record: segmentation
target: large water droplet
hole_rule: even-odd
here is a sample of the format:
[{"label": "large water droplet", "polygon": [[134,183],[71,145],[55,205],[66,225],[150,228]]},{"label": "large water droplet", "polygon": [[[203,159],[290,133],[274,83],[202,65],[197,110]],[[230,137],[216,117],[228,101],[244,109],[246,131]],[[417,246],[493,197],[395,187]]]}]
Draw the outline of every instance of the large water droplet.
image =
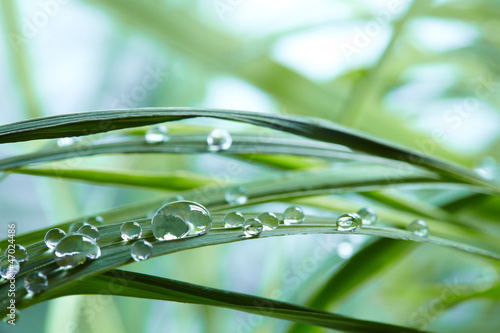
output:
[{"label": "large water droplet", "polygon": [[360,216],[356,213],[348,213],[341,215],[337,220],[337,230],[340,231],[355,231],[361,224],[361,220]]},{"label": "large water droplet", "polygon": [[89,236],[90,237],[96,241],[98,240],[100,236],[98,228],[92,225],[88,224],[84,224],[83,226],[78,229],[77,233]]},{"label": "large water droplet", "polygon": [[140,224],[136,222],[132,221],[128,221],[123,223],[120,228],[122,240],[123,239],[127,241],[133,239],[140,238],[142,235],[142,228]]},{"label": "large water droplet", "polygon": [[54,256],[55,260],[60,267],[67,268],[72,268],[84,263],[88,259],[97,259],[101,254],[100,248],[92,238],[86,235],[80,234],[69,234],[59,241],[54,250]]},{"label": "large water droplet", "polygon": [[225,215],[224,220],[224,224],[225,228],[240,227],[242,226],[245,220],[245,219],[242,213],[238,212],[230,212]]},{"label": "large water droplet", "polygon": [[56,228],[54,228],[50,230],[45,234],[44,241],[47,247],[51,249],[55,248],[57,244],[66,234],[62,229]]},{"label": "large water droplet", "polygon": [[243,227],[244,234],[248,237],[256,237],[260,235],[262,233],[263,229],[263,224],[256,218],[249,218],[244,222]]},{"label": "large water droplet", "polygon": [[37,271],[33,272],[32,272],[25,276],[24,281],[24,286],[26,290],[29,294],[37,294],[45,290],[48,286],[48,280],[46,276],[42,272]]},{"label": "large water droplet", "polygon": [[291,206],[286,209],[285,210],[283,214],[283,222],[285,225],[289,225],[298,223],[302,223],[305,219],[305,216],[303,210],[299,207],[295,206]]},{"label": "large water droplet", "polygon": [[15,246],[9,246],[4,253],[5,257],[9,257],[9,255],[13,256],[19,263],[24,262],[28,260],[28,254],[26,249],[24,246],[17,244],[13,245]]},{"label": "large water droplet", "polygon": [[407,226],[407,230],[413,234],[414,235],[420,237],[424,237],[428,236],[429,232],[427,223],[424,221],[419,219],[412,222]]},{"label": "large water droplet", "polygon": [[153,248],[152,244],[144,240],[137,240],[131,247],[131,257],[136,261],[141,261],[146,260],[150,258],[152,254]]},{"label": "large water droplet", "polygon": [[357,214],[361,217],[362,223],[362,225],[372,225],[376,224],[377,218],[376,211],[369,207],[365,207],[365,208],[360,209]]},{"label": "large water droplet", "polygon": [[145,139],[147,143],[152,144],[168,141],[169,137],[168,136],[168,130],[165,126],[161,125],[157,125],[152,127],[147,130],[145,137]]},{"label": "large water droplet", "polygon": [[65,138],[60,138],[57,140],[57,144],[59,147],[63,147],[72,145],[83,140],[82,139],[81,137],[63,137]]},{"label": "large water droplet", "polygon": [[10,259],[7,257],[2,257],[0,260],[0,275],[1,277],[6,279],[10,279],[19,273],[20,269],[20,265],[18,261],[15,258],[11,257]]},{"label": "large water droplet", "polygon": [[176,239],[188,236],[194,236],[201,235],[209,231],[212,225],[212,219],[207,209],[201,205],[197,203],[189,201],[176,201],[165,205],[156,213],[152,219],[152,230],[155,237],[160,240],[169,240]]},{"label": "large water droplet", "polygon": [[211,152],[212,151],[226,150],[230,148],[232,144],[232,138],[228,131],[227,131],[223,129],[215,129],[208,135],[207,140],[208,148]]},{"label": "large water droplet", "polygon": [[277,216],[274,213],[270,212],[264,212],[259,215],[258,218],[264,226],[264,230],[273,230],[277,228],[279,224],[279,220]]},{"label": "large water droplet", "polygon": [[232,186],[234,187],[230,187],[226,190],[225,197],[226,200],[229,204],[234,205],[241,205],[246,203],[248,198],[246,192],[245,188],[242,186]]},{"label": "large water droplet", "polygon": [[103,217],[99,216],[92,216],[90,217],[89,217],[84,220],[84,224],[88,224],[94,226],[94,227],[98,227],[102,225],[103,225],[104,221]]}]

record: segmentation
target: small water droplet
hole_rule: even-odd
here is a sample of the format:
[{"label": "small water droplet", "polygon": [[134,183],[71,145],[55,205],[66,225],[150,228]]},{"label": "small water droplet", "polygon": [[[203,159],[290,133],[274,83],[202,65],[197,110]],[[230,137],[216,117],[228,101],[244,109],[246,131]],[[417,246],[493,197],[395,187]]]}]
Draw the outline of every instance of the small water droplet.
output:
[{"label": "small water droplet", "polygon": [[131,247],[131,257],[136,261],[141,261],[146,260],[150,258],[152,254],[153,248],[152,244],[144,240],[139,240],[133,243]]},{"label": "small water droplet", "polygon": [[255,218],[250,218],[245,221],[243,225],[243,229],[245,236],[250,237],[256,237],[260,235],[262,233],[263,229],[263,225],[259,219]]},{"label": "small water droplet", "polygon": [[59,138],[57,141],[57,146],[62,147],[69,146],[81,141],[82,141],[82,138],[80,137],[66,137],[62,138]]},{"label": "small water droplet", "polygon": [[20,265],[18,261],[15,258],[11,257],[10,259],[7,257],[2,257],[0,260],[0,276],[6,279],[9,279],[13,277],[19,273],[20,269]]},{"label": "small water droplet", "polygon": [[84,224],[88,224],[94,226],[94,227],[98,227],[104,224],[104,219],[100,216],[92,216],[90,217],[89,217],[84,220]]},{"label": "small water droplet", "polygon": [[211,151],[215,151],[226,150],[230,148],[232,144],[232,138],[228,131],[227,131],[223,129],[215,129],[208,135],[207,139],[208,149]]},{"label": "small water droplet", "polygon": [[88,259],[97,259],[101,254],[100,248],[92,238],[86,235],[76,233],[67,235],[59,241],[55,248],[53,253],[55,260],[60,267],[67,268],[73,268],[84,263]]},{"label": "small water droplet", "polygon": [[242,213],[238,212],[230,212],[225,215],[224,220],[224,224],[225,228],[240,227],[242,227],[244,222],[245,222],[245,219]]},{"label": "small water droplet", "polygon": [[376,224],[377,220],[377,216],[375,210],[369,207],[365,207],[365,208],[360,209],[357,214],[361,217],[362,223],[362,225],[372,225]]},{"label": "small water droplet", "polygon": [[77,231],[80,227],[84,225],[84,222],[82,221],[78,221],[80,222],[75,222],[70,225],[68,229],[68,233],[73,233],[77,232]]},{"label": "small water droplet", "polygon": [[78,229],[77,233],[89,236],[90,237],[96,241],[98,240],[100,236],[98,228],[90,224],[84,224],[83,226]]},{"label": "small water droplet", "polygon": [[226,190],[225,197],[226,201],[231,205],[241,205],[246,203],[248,198],[246,193],[246,189],[242,186],[232,186],[234,187],[230,187]]},{"label": "small water droplet", "polygon": [[145,137],[146,142],[150,144],[152,144],[164,142],[168,141],[169,137],[168,134],[168,130],[165,126],[161,125],[157,125],[152,127],[147,130]]},{"label": "small water droplet", "polygon": [[210,230],[212,226],[212,219],[207,209],[201,205],[197,203],[189,201],[177,201],[166,204],[159,210],[157,212],[152,219],[152,230],[155,237],[160,240],[169,240],[181,238],[188,236],[196,236],[204,234]]},{"label": "small water droplet", "polygon": [[339,216],[337,220],[337,230],[340,231],[355,231],[361,224],[361,217],[356,213],[347,213]]},{"label": "small water droplet", "polygon": [[274,213],[270,212],[264,212],[259,215],[258,218],[264,226],[264,230],[273,230],[277,228],[279,224],[279,220],[277,216]]},{"label": "small water droplet", "polygon": [[414,235],[420,237],[424,237],[428,236],[429,232],[427,223],[423,220],[417,219],[409,224],[406,229]]},{"label": "small water droplet", "polygon": [[66,234],[62,229],[56,228],[54,228],[50,230],[45,234],[44,241],[47,247],[51,249],[55,248],[57,244]]},{"label": "small water droplet", "polygon": [[26,290],[29,294],[37,294],[45,290],[48,286],[48,280],[46,276],[46,275],[41,272],[37,271],[33,272],[32,272],[25,276],[24,281],[24,286]]},{"label": "small water droplet", "polygon": [[128,221],[123,223],[120,228],[122,240],[123,239],[127,241],[133,239],[140,238],[142,235],[142,228],[140,224],[136,222],[132,221]]},{"label": "small water droplet", "polygon": [[285,225],[289,225],[298,223],[302,223],[305,219],[305,216],[303,210],[299,207],[295,206],[291,206],[286,209],[285,210],[283,214],[283,222]]},{"label": "small water droplet", "polygon": [[24,246],[17,244],[16,243],[13,247],[9,246],[6,250],[4,254],[8,259],[9,255],[13,256],[19,263],[24,262],[28,260],[28,254],[26,249]]}]

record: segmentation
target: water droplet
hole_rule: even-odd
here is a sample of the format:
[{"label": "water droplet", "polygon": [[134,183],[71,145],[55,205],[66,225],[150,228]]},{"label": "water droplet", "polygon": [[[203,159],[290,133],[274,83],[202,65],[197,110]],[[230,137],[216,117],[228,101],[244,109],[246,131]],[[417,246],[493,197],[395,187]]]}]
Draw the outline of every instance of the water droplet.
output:
[{"label": "water droplet", "polygon": [[496,178],[496,176],[499,167],[498,164],[494,158],[490,156],[486,156],[488,157],[483,158],[479,165],[474,169],[477,174],[483,178],[488,180],[492,180]]},{"label": "water droplet", "polygon": [[152,244],[144,240],[137,240],[131,247],[131,257],[136,261],[141,261],[146,260],[150,258],[152,254],[153,248]]},{"label": "water droplet", "polygon": [[133,239],[140,238],[142,235],[142,228],[140,224],[136,222],[132,221],[128,221],[123,223],[120,228],[122,240],[123,239],[127,241]]},{"label": "water droplet", "polygon": [[179,201],[166,204],[156,213],[152,219],[152,230],[155,237],[160,240],[169,240],[181,238],[188,236],[194,236],[201,235],[209,231],[212,225],[212,219],[207,209],[201,205],[197,203],[189,201]]},{"label": "water droplet", "polygon": [[337,230],[340,231],[355,231],[361,224],[361,217],[356,213],[345,213],[347,214],[342,214],[337,220]]},{"label": "water droplet", "polygon": [[2,278],[9,279],[13,277],[19,273],[20,269],[20,265],[18,261],[14,258],[10,257],[10,261],[8,257],[4,257],[0,259],[0,275]]},{"label": "water droplet", "polygon": [[242,186],[232,186],[234,187],[230,187],[226,190],[225,197],[226,200],[229,204],[234,205],[241,205],[246,203],[248,198],[247,197],[245,188]]},{"label": "water droplet", "polygon": [[164,142],[168,141],[169,137],[168,136],[168,130],[165,126],[161,125],[157,125],[152,127],[147,130],[145,137],[146,142],[150,144],[152,144]]},{"label": "water droplet", "polygon": [[427,223],[424,221],[419,219],[412,222],[407,226],[407,230],[413,234],[414,235],[420,237],[424,237],[428,236],[429,232]]},{"label": "water droplet", "polygon": [[360,209],[357,214],[361,217],[362,223],[362,225],[372,225],[376,224],[377,218],[376,211],[369,207],[365,207],[365,208]]},{"label": "water droplet", "polygon": [[82,141],[82,138],[80,137],[66,137],[62,138],[59,138],[57,141],[57,146],[62,147],[69,146],[81,141]]},{"label": "water droplet", "polygon": [[84,220],[84,224],[88,224],[94,226],[94,227],[98,227],[104,224],[104,219],[100,216],[92,216],[90,217],[89,217]]},{"label": "water droplet", "polygon": [[227,131],[223,129],[215,129],[208,135],[207,140],[208,148],[211,152],[212,151],[226,150],[230,148],[232,144],[232,138],[228,131]]},{"label": "water droplet", "polygon": [[339,243],[337,250],[337,252],[338,256],[344,259],[347,259],[351,257],[353,253],[353,245],[349,242],[344,241],[344,242]]},{"label": "water droplet", "polygon": [[72,223],[68,229],[68,233],[73,233],[77,232],[78,229],[84,225],[84,222],[80,221],[78,222],[76,222]]},{"label": "water droplet", "polygon": [[48,286],[48,280],[46,276],[42,272],[36,271],[28,274],[24,279],[24,286],[26,290],[29,294],[37,294],[45,290]]},{"label": "water droplet", "polygon": [[28,260],[28,255],[27,251],[25,247],[21,245],[15,244],[13,247],[9,246],[6,250],[4,254],[8,259],[9,255],[13,256],[19,263],[24,262]]},{"label": "water droplet", "polygon": [[298,223],[302,223],[305,219],[305,216],[303,210],[299,207],[295,206],[291,206],[286,209],[285,210],[283,214],[283,222],[285,225],[289,225]]},{"label": "water droplet", "polygon": [[100,248],[92,238],[86,235],[80,234],[69,234],[59,241],[54,250],[54,258],[59,266],[65,268],[73,268],[84,263],[88,259],[97,259],[101,254]]},{"label": "water droplet", "polygon": [[273,230],[277,228],[279,224],[279,220],[277,216],[274,213],[270,212],[264,212],[259,215],[258,218],[264,226],[264,230]]},{"label": "water droplet", "polygon": [[244,222],[243,227],[244,234],[248,237],[256,237],[260,235],[262,233],[263,229],[263,225],[259,219],[255,218],[249,218]]},{"label": "water droplet", "polygon": [[243,214],[239,212],[230,212],[225,215],[224,220],[224,224],[225,228],[239,227],[243,226],[243,224],[245,220]]},{"label": "water droplet", "polygon": [[54,228],[50,230],[45,234],[44,241],[47,247],[51,249],[55,248],[57,244],[66,234],[62,229],[56,228]]},{"label": "water droplet", "polygon": [[90,224],[84,224],[83,226],[78,229],[77,233],[89,236],[90,237],[96,241],[98,240],[100,235],[99,232],[98,228]]}]

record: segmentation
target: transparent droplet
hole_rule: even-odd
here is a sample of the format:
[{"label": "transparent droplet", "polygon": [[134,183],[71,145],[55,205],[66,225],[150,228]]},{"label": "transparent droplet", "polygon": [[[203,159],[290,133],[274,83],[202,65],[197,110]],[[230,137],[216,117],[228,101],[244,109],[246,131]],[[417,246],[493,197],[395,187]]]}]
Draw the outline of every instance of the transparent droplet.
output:
[{"label": "transparent droplet", "polygon": [[152,229],[154,237],[160,240],[169,240],[181,238],[188,236],[194,236],[201,235],[209,231],[212,225],[212,219],[207,209],[201,205],[197,203],[189,201],[177,201],[166,204],[159,210],[157,212],[152,219]]},{"label": "transparent droplet", "polygon": [[104,224],[104,219],[100,216],[92,216],[90,217],[89,217],[84,220],[84,224],[88,224],[94,226],[94,227],[98,227]]},{"label": "transparent droplet", "polygon": [[24,262],[28,260],[28,254],[26,249],[24,246],[17,244],[16,243],[13,247],[9,246],[4,253],[5,257],[13,256],[19,263]]},{"label": "transparent droplet", "polygon": [[48,285],[48,280],[46,276],[46,275],[41,272],[37,271],[33,272],[32,272],[25,276],[24,281],[24,286],[26,290],[29,294],[37,294],[47,289]]},{"label": "transparent droplet", "polygon": [[291,206],[286,209],[285,210],[283,214],[283,222],[285,225],[289,225],[298,223],[302,223],[305,219],[305,216],[303,210],[299,207],[295,206]]},{"label": "transparent droplet", "polygon": [[97,259],[101,254],[100,248],[92,238],[86,235],[76,233],[67,235],[62,239],[59,242],[56,246],[53,253],[55,260],[60,267],[67,268],[72,268],[84,263],[88,259]]},{"label": "transparent droplet", "polygon": [[357,214],[361,217],[362,223],[362,225],[372,225],[376,224],[377,220],[377,216],[375,210],[369,207],[365,207],[365,208],[360,209]]},{"label": "transparent droplet", "polygon": [[226,150],[230,148],[232,144],[232,138],[228,131],[227,131],[223,129],[215,129],[208,135],[207,140],[208,148],[211,152],[212,151]]},{"label": "transparent droplet", "polygon": [[484,179],[491,180],[495,179],[499,168],[498,164],[494,158],[490,156],[488,156],[484,158],[483,159],[475,169],[475,172]]},{"label": "transparent droplet", "polygon": [[258,217],[258,220],[263,224],[264,230],[273,230],[277,228],[279,224],[279,220],[277,216],[274,213],[270,212],[263,212],[265,213],[261,213]]},{"label": "transparent droplet", "polygon": [[246,221],[242,213],[238,212],[230,212],[225,215],[224,220],[224,224],[225,228],[240,227],[244,225],[242,224]]},{"label": "transparent droplet", "polygon": [[77,233],[89,236],[90,237],[96,241],[99,239],[100,235],[98,228],[92,225],[88,224],[84,224],[83,226],[78,229]]},{"label": "transparent droplet", "polygon": [[150,144],[164,142],[168,141],[169,137],[168,134],[168,130],[165,126],[161,125],[157,125],[152,127],[147,130],[145,137],[146,142]]},{"label": "transparent droplet", "polygon": [[247,197],[246,191],[244,187],[242,186],[232,186],[234,187],[230,187],[226,190],[225,197],[226,200],[229,204],[234,205],[241,205],[246,203],[248,198]]},{"label": "transparent droplet", "polygon": [[338,247],[337,248],[337,252],[338,256],[344,259],[347,259],[351,257],[353,253],[353,245],[349,242],[344,241],[344,242],[339,243]]},{"label": "transparent droplet", "polygon": [[6,279],[10,279],[19,273],[20,269],[20,265],[18,261],[15,258],[11,257],[10,259],[7,257],[2,257],[0,260],[0,275],[1,277]]},{"label": "transparent droplet", "polygon": [[57,244],[66,234],[62,229],[56,228],[54,228],[50,230],[45,234],[44,241],[47,247],[51,249],[55,248]]},{"label": "transparent droplet", "polygon": [[84,223],[83,221],[78,221],[80,222],[76,222],[72,223],[68,229],[68,233],[76,233],[80,227],[81,227],[85,224]]},{"label": "transparent droplet", "polygon": [[142,228],[140,224],[136,222],[132,221],[128,221],[123,223],[120,228],[122,240],[123,239],[127,241],[133,239],[140,238],[142,235]]},{"label": "transparent droplet", "polygon": [[342,214],[337,220],[337,230],[340,231],[355,231],[361,224],[361,217],[356,213],[345,213],[347,214]]},{"label": "transparent droplet", "polygon": [[413,234],[414,235],[420,237],[424,237],[428,236],[429,232],[427,223],[424,221],[419,219],[412,222],[407,226],[407,230]]},{"label": "transparent droplet", "polygon": [[83,140],[82,139],[81,137],[63,137],[65,138],[60,138],[57,140],[57,144],[59,147],[63,147],[72,145]]},{"label": "transparent droplet", "polygon": [[139,240],[133,243],[131,247],[131,257],[136,261],[141,261],[146,260],[150,258],[152,254],[153,248],[152,244],[144,240]]},{"label": "transparent droplet", "polygon": [[262,233],[263,229],[263,224],[256,218],[249,218],[244,222],[243,227],[244,234],[248,237],[256,237],[260,235]]}]

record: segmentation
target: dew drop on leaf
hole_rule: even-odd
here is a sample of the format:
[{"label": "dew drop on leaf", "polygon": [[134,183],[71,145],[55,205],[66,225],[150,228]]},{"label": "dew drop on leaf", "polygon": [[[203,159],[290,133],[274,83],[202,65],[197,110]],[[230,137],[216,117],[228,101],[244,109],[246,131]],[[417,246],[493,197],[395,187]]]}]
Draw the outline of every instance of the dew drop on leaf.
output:
[{"label": "dew drop on leaf", "polygon": [[211,151],[215,151],[226,150],[230,148],[232,144],[232,138],[228,131],[227,131],[223,129],[215,129],[207,136],[207,140],[208,148]]},{"label": "dew drop on leaf", "polygon": [[365,207],[360,209],[357,214],[361,217],[362,225],[372,225],[376,224],[377,220],[377,216],[375,210],[369,207]]},{"label": "dew drop on leaf", "polygon": [[245,219],[242,213],[238,212],[230,212],[225,215],[224,220],[224,228],[240,227],[242,226],[245,220]]},{"label": "dew drop on leaf", "polygon": [[93,226],[98,227],[104,224],[104,219],[100,216],[92,216],[90,217],[89,217],[84,220],[84,224],[89,224]]},{"label": "dew drop on leaf", "polygon": [[273,230],[277,228],[279,224],[279,220],[277,216],[274,213],[270,212],[264,212],[259,215],[258,218],[261,222],[263,224],[264,230]]},{"label": "dew drop on leaf", "polygon": [[243,225],[243,229],[245,236],[250,237],[256,237],[260,235],[262,233],[263,229],[263,225],[259,219],[255,218],[250,218],[245,221]]},{"label": "dew drop on leaf", "polygon": [[131,257],[136,261],[142,261],[146,260],[150,258],[152,254],[153,248],[152,244],[144,240],[137,240],[131,247]]},{"label": "dew drop on leaf", "polygon": [[9,246],[4,253],[5,257],[13,256],[19,263],[24,262],[28,260],[28,254],[26,249],[24,246],[17,244],[13,245],[15,246]]},{"label": "dew drop on leaf", "polygon": [[92,225],[88,224],[84,224],[83,226],[78,229],[77,233],[89,236],[90,237],[96,241],[98,240],[100,236],[98,228]]},{"label": "dew drop on leaf", "polygon": [[10,258],[6,257],[2,257],[0,260],[0,275],[1,277],[6,279],[10,279],[19,273],[20,269],[20,265],[18,261],[14,258]]},{"label": "dew drop on leaf", "polygon": [[420,237],[424,237],[428,236],[429,232],[427,223],[423,220],[417,219],[409,224],[406,229],[414,235]]},{"label": "dew drop on leaf", "polygon": [[48,286],[48,280],[46,276],[46,275],[41,272],[37,271],[33,272],[32,272],[25,276],[24,281],[24,286],[26,290],[29,294],[37,294],[45,290]]},{"label": "dew drop on leaf", "polygon": [[152,144],[169,141],[168,140],[169,138],[168,134],[168,130],[165,126],[161,125],[157,125],[152,127],[148,129],[145,135],[145,139],[147,143]]},{"label": "dew drop on leaf", "polygon": [[50,230],[45,234],[44,241],[47,247],[51,249],[55,248],[57,244],[66,234],[62,229],[56,228],[54,228]]},{"label": "dew drop on leaf", "polygon": [[283,223],[286,225],[301,223],[305,220],[305,216],[303,210],[299,207],[295,206],[291,206],[287,208],[286,208],[284,212],[283,213]]},{"label": "dew drop on leaf", "polygon": [[128,221],[123,223],[120,228],[121,236],[121,238],[127,241],[133,239],[140,238],[142,235],[142,228],[140,224],[136,222],[132,221]]},{"label": "dew drop on leaf", "polygon": [[342,214],[337,220],[337,230],[340,231],[355,231],[361,224],[361,217],[356,213],[345,213],[347,214]]},{"label": "dew drop on leaf", "polygon": [[76,233],[67,235],[59,241],[54,250],[53,255],[57,264],[61,267],[70,269],[84,263],[88,259],[96,259],[101,256],[101,251],[94,239],[86,235]]}]

